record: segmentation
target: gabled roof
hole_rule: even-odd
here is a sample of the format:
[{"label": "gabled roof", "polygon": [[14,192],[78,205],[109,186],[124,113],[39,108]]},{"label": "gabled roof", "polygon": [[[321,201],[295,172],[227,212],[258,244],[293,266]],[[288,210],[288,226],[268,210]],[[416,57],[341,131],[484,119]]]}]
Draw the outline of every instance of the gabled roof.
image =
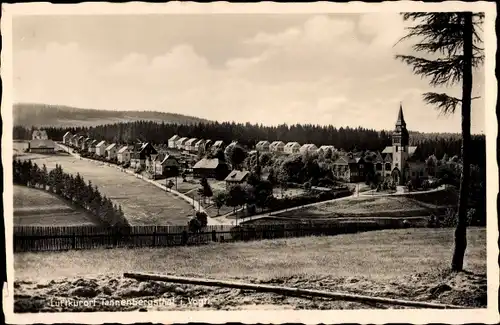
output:
[{"label": "gabled roof", "polygon": [[181,138],[177,135],[173,135],[172,137],[167,140],[170,141],[175,141]]},{"label": "gabled roof", "polygon": [[67,135],[72,136],[72,134],[68,131],[62,136],[64,137],[69,136]]},{"label": "gabled roof", "polygon": [[273,147],[283,144],[284,145],[285,143],[283,141],[277,140],[279,141],[274,141],[269,145]]},{"label": "gabled roof", "polygon": [[77,138],[79,142],[81,140],[84,139],[84,136],[82,135],[81,135]]},{"label": "gabled roof", "polygon": [[113,143],[111,144],[107,147],[106,147],[105,151],[111,150],[112,149],[116,147],[116,145],[117,144]]},{"label": "gabled roof", "polygon": [[220,164],[225,164],[217,158],[210,159],[204,158],[199,161],[193,166],[193,169],[201,169],[199,168],[206,169],[213,169],[217,168]]},{"label": "gabled roof", "polygon": [[354,159],[351,158],[347,156],[341,156],[334,162],[332,163],[335,165],[347,165],[354,162]]},{"label": "gabled roof", "polygon": [[182,144],[188,140],[188,138],[186,137],[182,137],[180,138],[175,142],[180,143]]},{"label": "gabled roof", "polygon": [[120,149],[119,149],[117,153],[124,153],[124,152],[129,150],[129,147],[128,146],[124,146]]},{"label": "gabled roof", "polygon": [[297,142],[289,142],[287,143],[286,143],[285,147],[288,148],[295,146],[299,146],[300,148],[300,144]]},{"label": "gabled roof", "polygon": [[393,157],[392,158],[392,153],[389,153],[385,155],[384,162],[388,162],[392,163]]},{"label": "gabled roof", "polygon": [[314,148],[317,146],[314,144],[308,143],[310,144],[305,144],[301,146],[301,149],[305,149],[310,150],[308,149]]},{"label": "gabled roof", "polygon": [[233,170],[225,179],[226,182],[241,182],[245,180],[248,176],[249,175],[249,171],[243,171]]},{"label": "gabled roof", "polygon": [[200,139],[195,142],[195,146],[198,146],[204,144],[206,141],[204,139]]},{"label": "gabled roof", "polygon": [[185,142],[185,145],[191,146],[199,139],[195,138],[190,138],[189,140]]},{"label": "gabled roof", "polygon": [[332,145],[323,145],[321,146],[320,146],[318,150],[327,150],[329,149],[333,151],[335,150],[335,147]]},{"label": "gabled roof", "polygon": [[106,145],[106,141],[103,140],[97,144],[96,147],[101,147]]},{"label": "gabled roof", "polygon": [[222,140],[218,140],[214,142],[213,147],[221,146],[225,144],[224,143]]},{"label": "gabled roof", "polygon": [[168,160],[172,160],[172,159],[177,161],[177,158],[174,156],[167,153],[160,153],[156,159],[156,161],[158,161],[161,163],[159,164],[163,164]]},{"label": "gabled roof", "polygon": [[375,163],[379,163],[384,161],[382,156],[380,152],[378,151],[377,150],[376,155],[373,161]]},{"label": "gabled roof", "polygon": [[98,140],[94,140],[96,139],[92,140],[89,144],[90,146],[95,145],[98,143]]}]

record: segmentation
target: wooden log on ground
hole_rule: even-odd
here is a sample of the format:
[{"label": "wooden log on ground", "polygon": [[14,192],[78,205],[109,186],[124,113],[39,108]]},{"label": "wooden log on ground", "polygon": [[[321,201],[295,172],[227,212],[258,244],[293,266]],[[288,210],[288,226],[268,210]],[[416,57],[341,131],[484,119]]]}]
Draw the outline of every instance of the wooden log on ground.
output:
[{"label": "wooden log on ground", "polygon": [[388,298],[376,297],[352,294],[306,289],[246,283],[198,278],[191,278],[163,275],[159,275],[136,273],[123,273],[124,278],[130,278],[142,281],[160,281],[185,284],[233,288],[263,292],[270,292],[287,296],[304,297],[319,297],[347,301],[372,304],[376,303],[428,309],[464,309],[467,307],[434,303],[401,300]]}]

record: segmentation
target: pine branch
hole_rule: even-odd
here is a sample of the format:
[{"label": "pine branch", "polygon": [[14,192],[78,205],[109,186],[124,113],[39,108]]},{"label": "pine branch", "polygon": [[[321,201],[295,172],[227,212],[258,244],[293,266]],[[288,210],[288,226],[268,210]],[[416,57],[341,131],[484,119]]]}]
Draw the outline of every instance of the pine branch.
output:
[{"label": "pine branch", "polygon": [[440,110],[440,114],[448,115],[453,114],[461,103],[461,99],[456,98],[448,95],[444,93],[438,93],[428,92],[423,94],[424,101],[428,104],[435,105],[436,109]]},{"label": "pine branch", "polygon": [[452,85],[460,81],[462,76],[462,56],[456,56],[445,59],[430,60],[413,56],[403,55],[397,55],[394,57],[411,66],[414,73],[422,76],[431,78],[430,84],[433,86],[442,85]]}]

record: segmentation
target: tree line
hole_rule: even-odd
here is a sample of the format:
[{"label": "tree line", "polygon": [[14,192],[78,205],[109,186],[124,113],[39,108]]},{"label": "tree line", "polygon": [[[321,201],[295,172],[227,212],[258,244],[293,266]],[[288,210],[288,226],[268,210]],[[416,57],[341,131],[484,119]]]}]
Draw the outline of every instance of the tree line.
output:
[{"label": "tree line", "polygon": [[19,185],[42,189],[54,194],[70,202],[75,205],[88,211],[99,218],[105,225],[118,228],[129,227],[129,223],[125,218],[121,206],[112,203],[110,199],[102,195],[96,186],[94,186],[90,181],[86,184],[82,176],[78,173],[74,176],[71,174],[65,173],[60,165],[56,165],[54,169],[48,171],[45,163],[41,168],[30,160],[23,160],[13,159],[13,183]]}]

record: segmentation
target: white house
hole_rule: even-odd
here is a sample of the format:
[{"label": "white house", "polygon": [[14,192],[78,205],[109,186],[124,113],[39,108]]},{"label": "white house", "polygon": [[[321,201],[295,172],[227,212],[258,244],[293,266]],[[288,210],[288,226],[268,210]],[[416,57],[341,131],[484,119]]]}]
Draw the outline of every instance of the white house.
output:
[{"label": "white house", "polygon": [[300,149],[300,153],[304,154],[304,153],[308,152],[309,153],[314,152],[318,150],[317,146],[314,144],[304,144]]},{"label": "white house", "polygon": [[205,146],[206,140],[202,139],[200,139],[195,143],[194,147],[194,151],[197,153],[204,153],[205,151]]},{"label": "white house", "polygon": [[173,135],[170,139],[169,137],[168,144],[168,148],[176,148],[176,142],[181,138],[177,135]]},{"label": "white house", "polygon": [[183,150],[185,146],[186,141],[188,141],[188,138],[186,137],[181,137],[183,138],[179,138],[176,142],[176,148],[180,150]]},{"label": "white house", "polygon": [[297,142],[289,142],[285,145],[284,150],[284,152],[288,154],[292,154],[299,153],[300,151],[301,145]]},{"label": "white house", "polygon": [[223,141],[222,140],[219,140],[215,141],[211,148],[211,150],[217,150],[223,148],[224,148],[225,145]]},{"label": "white house", "polygon": [[269,149],[272,152],[284,152],[285,143],[282,141],[275,141],[270,144]]},{"label": "white house", "polygon": [[103,140],[96,145],[95,150],[96,155],[101,156],[105,156],[105,150],[107,146],[106,141]]},{"label": "white house", "polygon": [[195,145],[198,140],[197,138],[190,138],[190,139],[186,141],[184,145],[184,149],[191,152],[195,151]]},{"label": "white house", "polygon": [[63,136],[63,143],[67,145],[70,144],[70,140],[73,135],[68,131],[69,132],[66,132]]},{"label": "white house", "polygon": [[332,153],[336,151],[335,147],[332,145],[323,145],[321,146],[317,149],[318,154],[319,153],[324,153],[328,150],[331,150]]},{"label": "white house", "polygon": [[130,148],[127,146],[123,146],[122,148],[117,151],[117,161],[120,163],[125,163],[130,162]]},{"label": "white house", "polygon": [[106,147],[105,152],[106,158],[108,159],[112,159],[117,157],[117,150],[118,152],[117,145],[114,143]]},{"label": "white house", "polygon": [[91,153],[95,153],[96,151],[96,146],[98,143],[98,141],[97,140],[93,140],[89,143],[88,148],[88,152]]},{"label": "white house", "polygon": [[47,134],[45,130],[34,130],[32,134],[32,140],[48,140],[48,138]]},{"label": "white house", "polygon": [[261,151],[265,151],[263,152],[269,151],[270,147],[270,142],[266,140],[261,140],[263,141],[259,141],[256,145],[256,150]]}]

